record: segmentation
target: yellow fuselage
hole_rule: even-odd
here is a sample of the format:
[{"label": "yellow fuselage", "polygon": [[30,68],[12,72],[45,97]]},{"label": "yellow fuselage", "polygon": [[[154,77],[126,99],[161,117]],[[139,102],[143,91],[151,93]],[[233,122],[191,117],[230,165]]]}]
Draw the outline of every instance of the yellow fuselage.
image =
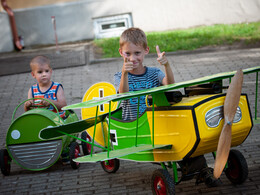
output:
[{"label": "yellow fuselage", "polygon": [[[221,132],[224,120],[222,119],[216,127],[209,127],[205,121],[205,116],[208,111],[216,107],[223,106],[225,98],[225,95],[221,94],[222,95],[208,95],[196,96],[185,98],[180,102],[168,107],[155,107],[154,118],[154,144],[172,144],[172,149],[168,150],[158,149],[154,150],[154,161],[179,161],[186,157],[193,157],[216,151],[219,137]],[[232,124],[232,146],[236,146],[242,143],[248,135],[252,127],[252,123],[246,95],[242,95],[240,99],[239,106],[241,110],[242,116],[241,120]],[[147,112],[151,133],[152,135],[153,120],[152,113],[152,108],[150,107]]]}]

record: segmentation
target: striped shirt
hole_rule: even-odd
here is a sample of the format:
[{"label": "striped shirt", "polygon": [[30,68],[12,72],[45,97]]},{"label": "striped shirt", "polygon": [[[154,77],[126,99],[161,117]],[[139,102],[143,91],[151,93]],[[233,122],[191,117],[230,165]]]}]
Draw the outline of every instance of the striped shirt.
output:
[{"label": "striped shirt", "polygon": [[[140,75],[136,75],[129,73],[128,72],[128,76],[129,92],[133,91],[137,91],[145,89],[148,89],[162,85],[162,81],[165,76],[165,75],[159,68],[155,67],[145,67],[146,69],[145,73]],[[137,115],[138,101],[138,97],[137,97],[126,100],[121,101],[122,112],[123,111],[122,115],[122,119],[125,120],[131,120],[136,119]],[[146,108],[145,96],[141,96],[140,99],[139,112],[139,116],[143,113],[145,112]],[[121,78],[122,74],[122,72],[117,72],[114,76],[116,89],[118,93]]]},{"label": "striped shirt", "polygon": [[[50,99],[56,101],[57,101],[57,92],[60,86],[63,88],[61,84],[56,82],[52,82],[52,84],[48,90],[44,92],[41,91],[38,84],[33,84],[35,85],[31,86],[32,96],[34,98],[41,98]],[[48,109],[56,113],[56,110],[51,104]],[[62,112],[59,112],[61,118],[64,118],[65,116],[65,111],[60,111]],[[34,102],[36,105],[40,105],[40,102],[43,100],[39,99],[41,100],[35,100],[35,102]]]}]

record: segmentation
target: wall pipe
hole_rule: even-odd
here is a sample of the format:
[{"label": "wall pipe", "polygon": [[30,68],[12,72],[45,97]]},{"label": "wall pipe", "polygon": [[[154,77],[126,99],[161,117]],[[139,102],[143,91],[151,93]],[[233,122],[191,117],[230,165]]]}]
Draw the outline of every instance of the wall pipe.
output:
[{"label": "wall pipe", "polygon": [[21,43],[20,39],[18,35],[15,21],[14,14],[11,8],[7,5],[6,0],[1,0],[1,2],[2,6],[7,13],[8,13],[11,27],[12,31],[12,34],[15,48],[18,50],[22,50],[23,47]]}]

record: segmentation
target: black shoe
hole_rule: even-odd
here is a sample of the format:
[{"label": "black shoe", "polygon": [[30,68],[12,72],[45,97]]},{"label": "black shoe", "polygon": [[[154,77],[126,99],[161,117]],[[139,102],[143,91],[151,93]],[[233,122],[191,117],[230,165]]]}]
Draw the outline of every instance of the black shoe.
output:
[{"label": "black shoe", "polygon": [[209,187],[216,187],[221,185],[222,183],[220,179],[216,179],[213,175],[213,169],[209,167],[205,167],[207,168],[202,169],[200,173],[198,180],[197,178],[197,183],[203,182]]}]

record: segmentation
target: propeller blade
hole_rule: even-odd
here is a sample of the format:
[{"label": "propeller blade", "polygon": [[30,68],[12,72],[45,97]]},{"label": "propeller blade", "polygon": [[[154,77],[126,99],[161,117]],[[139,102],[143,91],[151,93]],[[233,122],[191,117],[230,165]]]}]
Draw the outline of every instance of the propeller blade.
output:
[{"label": "propeller blade", "polygon": [[225,124],[223,128],[220,136],[218,145],[216,158],[214,168],[214,177],[218,179],[220,176],[224,168],[225,164],[226,164],[230,149],[231,143],[231,125]]},{"label": "propeller blade", "polygon": [[228,89],[224,104],[224,123],[219,139],[217,150],[216,158],[214,168],[214,176],[215,178],[219,178],[222,172],[227,161],[231,145],[232,131],[232,124],[239,102],[242,88],[243,78],[243,74],[242,70],[238,70],[232,80]]},{"label": "propeller blade", "polygon": [[224,114],[225,120],[232,122],[234,118],[240,98],[242,88],[243,78],[243,74],[242,70],[239,70],[232,79],[229,87],[227,91],[227,93],[224,104]]}]

